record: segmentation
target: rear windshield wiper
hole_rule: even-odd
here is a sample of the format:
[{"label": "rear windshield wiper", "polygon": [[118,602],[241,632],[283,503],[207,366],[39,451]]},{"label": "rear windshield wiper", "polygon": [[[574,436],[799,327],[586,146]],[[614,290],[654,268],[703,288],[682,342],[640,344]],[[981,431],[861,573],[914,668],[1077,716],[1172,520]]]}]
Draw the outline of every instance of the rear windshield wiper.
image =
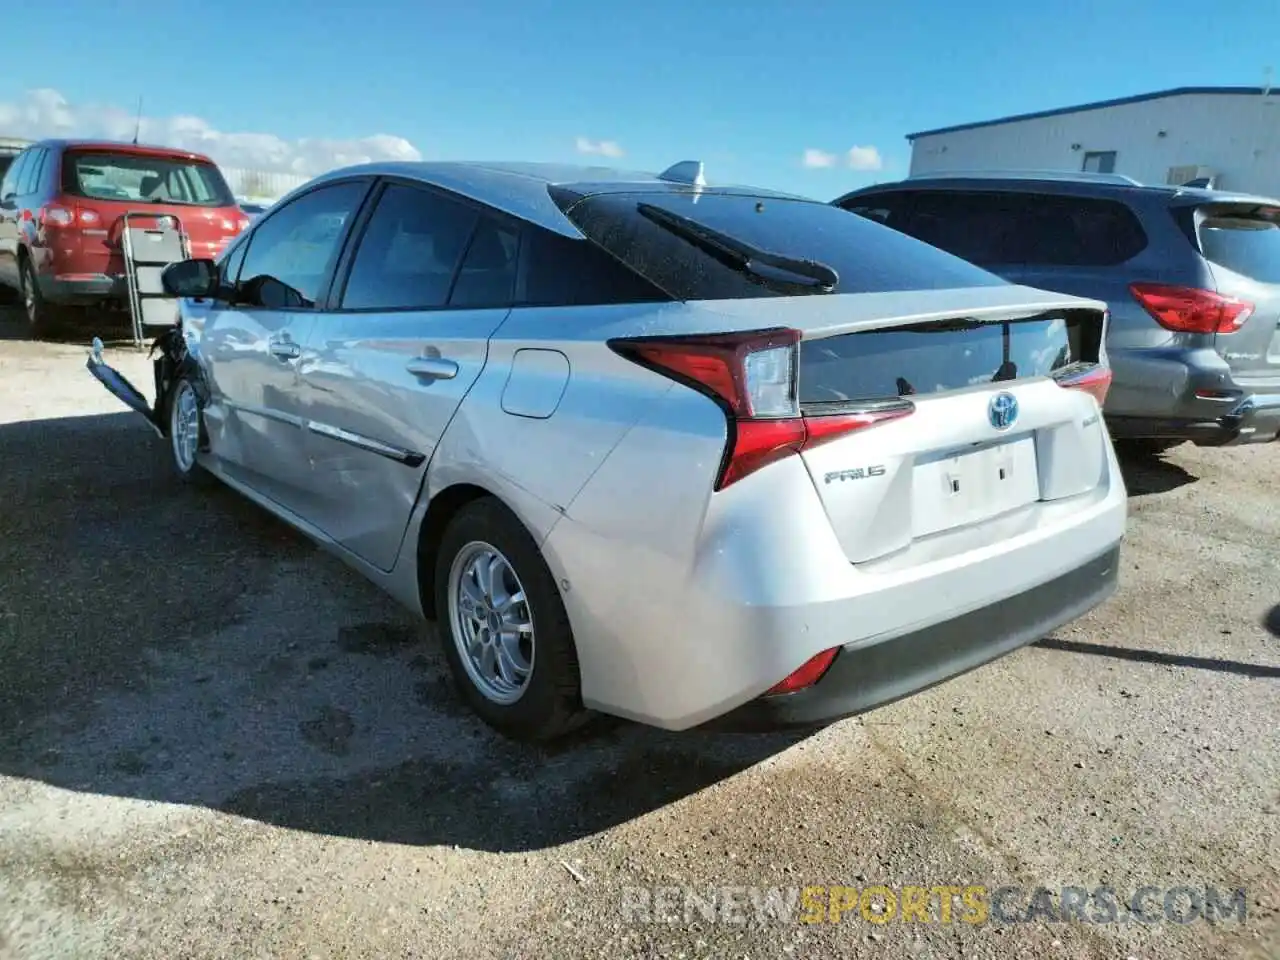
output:
[{"label": "rear windshield wiper", "polygon": [[819,261],[788,256],[761,249],[662,208],[642,202],[637,204],[637,212],[676,235],[697,245],[738,269],[764,280],[819,287],[828,291],[834,289],[840,280],[835,268]]}]

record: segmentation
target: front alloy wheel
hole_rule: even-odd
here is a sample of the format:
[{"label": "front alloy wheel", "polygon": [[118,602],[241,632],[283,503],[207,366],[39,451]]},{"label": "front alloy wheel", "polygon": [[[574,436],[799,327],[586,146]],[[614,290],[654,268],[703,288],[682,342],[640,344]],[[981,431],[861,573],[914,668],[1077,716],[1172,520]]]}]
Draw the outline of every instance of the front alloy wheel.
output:
[{"label": "front alloy wheel", "polygon": [[167,399],[167,429],[174,471],[180,480],[198,485],[207,483],[211,477],[197,462],[198,454],[204,443],[203,425],[199,399],[195,386],[189,377],[184,375],[174,385]]}]

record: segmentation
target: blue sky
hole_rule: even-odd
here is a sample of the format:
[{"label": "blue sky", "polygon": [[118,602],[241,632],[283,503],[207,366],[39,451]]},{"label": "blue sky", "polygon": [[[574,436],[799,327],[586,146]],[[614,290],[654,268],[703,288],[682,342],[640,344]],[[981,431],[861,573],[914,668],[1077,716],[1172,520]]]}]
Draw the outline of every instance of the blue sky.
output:
[{"label": "blue sky", "polygon": [[[711,180],[751,183],[828,198],[861,184],[905,175],[910,153],[904,134],[922,129],[1185,85],[1261,85],[1268,64],[1280,71],[1280,9],[1273,0],[1206,4],[1187,0],[1034,3],[1005,0],[876,3],[652,0],[644,4],[478,0],[469,4],[374,0],[359,4],[226,0],[201,8],[179,4],[165,9],[137,0],[62,0],[22,5],[19,44],[0,69],[0,135],[17,132],[14,108],[31,90],[56,90],[73,109],[77,124],[104,106],[133,111],[141,93],[147,117],[196,116],[213,131],[346,141],[381,134],[405,138],[427,159],[581,160],[577,139],[618,144],[623,166],[651,170],[690,156],[706,161]],[[875,147],[884,169],[806,168],[801,161],[807,148],[845,157],[852,147]]]}]

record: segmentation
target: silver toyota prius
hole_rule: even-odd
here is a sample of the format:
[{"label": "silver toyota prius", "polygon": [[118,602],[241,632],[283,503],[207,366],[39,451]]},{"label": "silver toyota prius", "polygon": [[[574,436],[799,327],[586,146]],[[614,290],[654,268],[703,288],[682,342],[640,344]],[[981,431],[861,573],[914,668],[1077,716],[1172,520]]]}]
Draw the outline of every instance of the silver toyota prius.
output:
[{"label": "silver toyota prius", "polygon": [[318,541],[415,611],[435,621],[460,692],[483,719],[512,738],[550,740],[601,712],[671,729],[817,726],[903,697],[1033,642],[1099,604],[1115,590],[1127,495],[1098,407],[1109,385],[1103,304],[1011,284],[917,240],[817,201],[756,189],[707,185],[701,164],[687,160],[660,174],[519,164],[382,163],[324,174],[277,203],[213,261],[187,260],[166,268],[162,283],[180,302],[180,322],[159,336],[154,407],[94,351],[88,369],[165,438],[177,477],[196,484],[215,477]]}]

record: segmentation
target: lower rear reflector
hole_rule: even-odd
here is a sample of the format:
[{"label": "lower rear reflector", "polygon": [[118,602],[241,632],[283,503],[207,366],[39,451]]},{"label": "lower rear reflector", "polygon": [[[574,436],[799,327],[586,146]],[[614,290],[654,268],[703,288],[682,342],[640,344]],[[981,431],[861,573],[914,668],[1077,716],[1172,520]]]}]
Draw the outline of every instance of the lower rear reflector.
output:
[{"label": "lower rear reflector", "polygon": [[799,668],[766,692],[765,696],[773,696],[794,693],[816,684],[825,674],[834,660],[839,649],[838,647],[823,651],[808,660]]}]

